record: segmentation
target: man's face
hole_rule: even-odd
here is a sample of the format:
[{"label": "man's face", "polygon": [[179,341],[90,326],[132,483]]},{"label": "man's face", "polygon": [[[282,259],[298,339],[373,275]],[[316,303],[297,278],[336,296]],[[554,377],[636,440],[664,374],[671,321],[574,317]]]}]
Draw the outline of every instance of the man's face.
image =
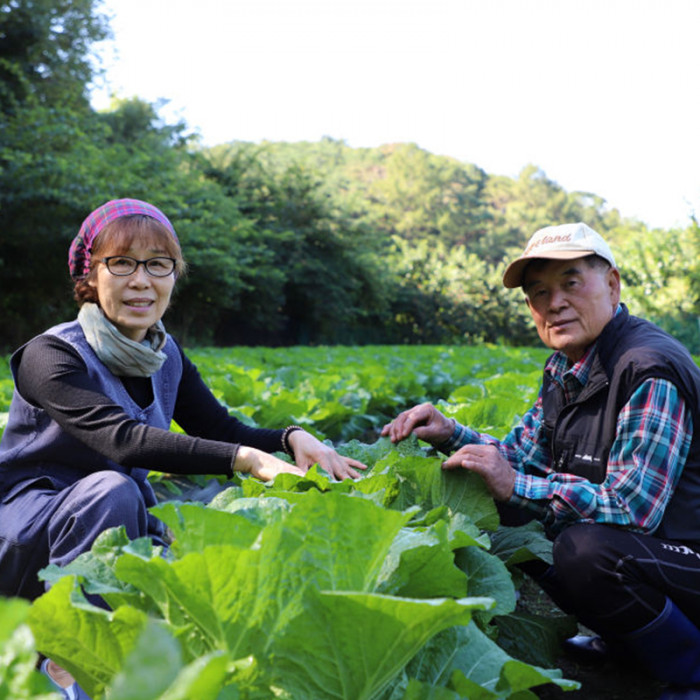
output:
[{"label": "man's face", "polygon": [[571,260],[536,260],[526,268],[523,284],[523,289],[539,335],[544,344],[553,349],[564,352],[572,362],[578,361],[590,345],[597,339],[604,327],[613,316],[620,299],[620,279],[618,270],[599,265],[591,267],[584,257]]}]

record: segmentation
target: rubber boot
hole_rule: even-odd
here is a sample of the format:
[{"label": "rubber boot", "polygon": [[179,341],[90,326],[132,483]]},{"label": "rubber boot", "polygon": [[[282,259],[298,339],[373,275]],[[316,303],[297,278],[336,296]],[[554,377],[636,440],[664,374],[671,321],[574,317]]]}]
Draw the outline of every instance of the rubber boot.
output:
[{"label": "rubber boot", "polygon": [[700,690],[686,687],[685,688],[677,687],[669,687],[669,689],[662,694],[657,700],[700,700]]},{"label": "rubber boot", "polygon": [[626,649],[633,653],[636,658],[643,662],[646,669],[659,680],[673,684],[666,694],[660,696],[666,700],[673,698],[700,698],[700,631],[671,600],[667,599],[665,607],[659,616],[644,627],[620,639]]}]

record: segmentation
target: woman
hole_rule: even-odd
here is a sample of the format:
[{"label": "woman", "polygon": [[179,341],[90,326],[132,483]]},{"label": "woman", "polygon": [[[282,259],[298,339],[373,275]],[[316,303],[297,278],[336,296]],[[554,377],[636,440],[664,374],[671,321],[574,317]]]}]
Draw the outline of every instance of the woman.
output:
[{"label": "woman", "polygon": [[[163,212],[144,201],[124,199],[107,202],[88,216],[69,250],[69,267],[80,309],[77,320],[53,327],[20,348],[11,359],[15,390],[0,448],[0,594],[33,599],[44,591],[36,573],[50,563],[64,565],[89,549],[97,536],[111,526],[124,526],[130,538],[149,536],[162,545],[164,526],[146,510],[157,502],[146,476],[150,470],[187,474],[225,474],[244,472],[267,481],[283,471],[302,475],[315,462],[336,478],[358,477],[363,464],[341,456],[296,425],[280,430],[250,428],[228,415],[226,408],[217,401],[174,339],[165,332],[161,319],[168,306],[176,280],[185,267],[176,232]],[[46,658],[40,667],[67,697],[87,698],[68,673]],[[295,466],[271,455],[282,450],[295,459]],[[173,418],[186,434],[168,431]]]},{"label": "woman", "polygon": [[[11,359],[15,391],[0,448],[0,594],[34,598],[44,591],[36,573],[51,562],[63,566],[88,549],[105,528],[123,525],[130,539],[145,536],[162,543],[163,525],[146,510],[157,502],[146,475],[152,470],[183,474],[225,474],[244,472],[267,481],[283,471],[302,475],[315,462],[336,478],[358,477],[363,464],[341,456],[296,425],[280,430],[252,428],[231,417],[204,384],[196,369],[160,322],[184,264],[177,236],[167,217],[154,206],[135,199],[109,201],[88,216],[69,250],[69,266],[80,310],[76,321],[55,326],[27,343]],[[295,460],[293,466],[269,453],[283,450]],[[186,434],[168,431],[173,418]]]}]

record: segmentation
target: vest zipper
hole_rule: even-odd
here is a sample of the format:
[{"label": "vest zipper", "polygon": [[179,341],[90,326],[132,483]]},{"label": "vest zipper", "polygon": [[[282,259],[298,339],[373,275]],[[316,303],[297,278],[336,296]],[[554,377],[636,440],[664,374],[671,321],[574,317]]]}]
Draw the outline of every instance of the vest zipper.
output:
[{"label": "vest zipper", "polygon": [[[558,413],[552,431],[552,449],[557,443],[557,437],[558,427],[564,414],[572,410],[577,406],[584,403],[594,396],[608,387],[610,382],[607,379],[592,387],[585,386],[577,398],[573,401],[564,405]],[[561,450],[561,452],[555,463],[555,471],[562,473],[565,465],[568,461],[569,457],[570,449],[566,447]],[[585,390],[589,387],[589,391]]]}]

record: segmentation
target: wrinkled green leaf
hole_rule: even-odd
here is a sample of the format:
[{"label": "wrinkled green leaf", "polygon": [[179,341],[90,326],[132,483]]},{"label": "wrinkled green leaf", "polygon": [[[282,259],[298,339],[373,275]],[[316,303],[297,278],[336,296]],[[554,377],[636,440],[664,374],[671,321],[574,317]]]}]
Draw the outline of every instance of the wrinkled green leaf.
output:
[{"label": "wrinkled green leaf", "polygon": [[392,506],[404,509],[419,502],[424,509],[431,509],[446,505],[453,513],[461,513],[482,529],[494,530],[498,527],[499,519],[494,503],[483,482],[477,475],[463,470],[443,470],[441,466],[442,458],[408,457],[403,458],[394,452],[379,461],[375,467],[390,467],[400,478],[402,486],[400,496]]},{"label": "wrinkled green leaf", "polygon": [[52,586],[50,590],[33,603],[28,620],[36,641],[36,648],[71,673],[90,696],[100,694],[123,666],[126,656],[133,650],[142,631],[148,620],[145,614],[127,605],[114,612],[109,612],[86,603],[76,588],[74,577],[65,577]]},{"label": "wrinkled green leaf", "polygon": [[405,527],[394,540],[384,563],[382,592],[404,597],[424,598],[449,596],[462,599],[467,593],[467,576],[455,566],[454,555],[446,536],[446,527],[441,531],[435,528],[421,531]]},{"label": "wrinkled green leaf", "polygon": [[504,564],[496,557],[476,547],[465,547],[455,552],[455,564],[467,575],[469,595],[491,595],[496,601],[495,606],[489,611],[480,615],[480,619],[494,615],[506,615],[514,610],[516,602],[514,585]]},{"label": "wrinkled green leaf", "polygon": [[0,700],[23,700],[27,699],[58,700],[59,695],[53,692],[49,680],[35,669],[38,657],[33,636],[29,627],[25,622],[29,612],[29,601],[17,598],[0,598]]},{"label": "wrinkled green leaf", "polygon": [[539,559],[551,565],[553,561],[552,554],[552,542],[544,534],[543,526],[538,521],[533,521],[518,527],[507,527],[501,526],[492,536],[492,552],[504,561],[508,567],[535,559]]},{"label": "wrinkled green leaf", "polygon": [[468,623],[472,609],[484,609],[491,604],[491,599],[433,600],[413,600],[367,593],[324,592],[308,598],[303,616],[274,645],[276,664],[275,673],[298,697],[343,698],[347,700],[362,700],[375,697],[432,635],[452,625]]},{"label": "wrinkled green leaf", "polygon": [[466,626],[457,626],[446,630],[435,637],[416,655],[407,668],[408,675],[423,682],[449,687],[465,697],[485,699],[498,698],[509,698],[514,694],[544,684],[553,683],[564,689],[575,689],[579,685],[575,682],[563,680],[559,670],[533,667],[513,659],[474,624]]},{"label": "wrinkled green leaf", "polygon": [[217,700],[229,674],[227,658],[221,651],[199,657],[188,666],[184,666],[179,645],[166,629],[150,621],[139,638],[133,651],[127,656],[123,668],[116,676],[109,692],[109,700],[189,700],[193,698],[200,700]]},{"label": "wrinkled green leaf", "polygon": [[512,656],[533,665],[540,666],[554,666],[561,653],[561,645],[564,640],[575,635],[578,628],[575,618],[570,616],[541,616],[523,612],[518,612],[493,619],[499,630],[498,642],[501,647]]},{"label": "wrinkled green leaf", "polygon": [[229,544],[245,548],[250,546],[260,534],[261,525],[252,522],[242,514],[228,512],[214,508],[208,508],[201,504],[168,502],[152,508],[152,512],[168,526],[174,539],[170,549],[177,556],[182,556],[190,552],[201,552],[205,546],[220,544]]}]

